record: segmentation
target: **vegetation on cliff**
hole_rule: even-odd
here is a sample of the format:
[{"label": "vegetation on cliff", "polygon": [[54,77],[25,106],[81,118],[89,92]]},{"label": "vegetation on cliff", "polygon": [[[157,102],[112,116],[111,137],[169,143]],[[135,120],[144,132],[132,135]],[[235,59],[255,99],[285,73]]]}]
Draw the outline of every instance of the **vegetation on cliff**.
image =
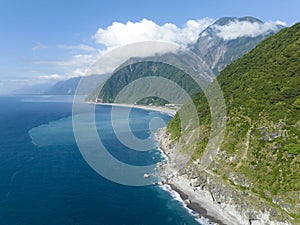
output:
[{"label": "vegetation on cliff", "polygon": [[[294,218],[296,223],[300,221],[300,86],[300,22],[291,27],[284,29],[260,43],[257,47],[225,68],[217,79],[223,92],[226,103],[227,116],[226,121],[226,134],[218,155],[210,169],[236,188],[249,191],[263,198],[276,208]],[[194,102],[197,106],[200,122],[203,129],[210,130],[210,115],[209,106],[204,94],[200,93],[194,98]],[[201,157],[209,137],[209,132],[201,132],[197,150],[193,156],[194,160]],[[180,119],[177,114],[168,125],[168,131],[174,139],[180,135],[180,123]]]},{"label": "vegetation on cliff", "polygon": [[[275,30],[268,30],[257,36],[238,37],[230,40],[226,40],[219,35],[219,28],[227,26],[232,23],[237,22],[242,22],[255,23],[259,25],[263,25],[263,22],[253,17],[244,17],[240,18],[232,17],[223,17],[218,20],[200,33],[196,42],[189,45],[189,49],[201,58],[210,68],[215,76],[219,75],[220,71],[233,61],[239,58],[254,48],[254,47],[268,36],[283,28],[282,26],[278,25]],[[114,102],[115,98],[121,89],[137,79],[150,76],[157,76],[169,79],[175,82],[185,89],[190,96],[192,96],[200,91],[197,85],[194,84],[188,76],[184,75],[184,72],[169,65],[161,63],[157,63],[154,56],[152,61],[146,58],[140,59],[138,63],[130,63],[131,59],[124,63],[125,66],[116,70],[108,80],[91,94],[88,98],[88,100],[95,100],[95,98],[99,98],[104,102]],[[154,96],[143,99],[136,103],[141,104],[146,104],[163,105],[167,102]],[[159,58],[169,58],[170,52],[158,57]],[[140,92],[143,92],[142,86]],[[179,102],[171,102],[175,104]]]},{"label": "vegetation on cliff", "polygon": [[[159,62],[147,61],[137,62],[126,66],[114,72],[107,82],[100,88],[100,92],[98,96],[102,101],[110,103],[114,102],[116,97],[122,89],[132,82],[138,79],[152,76],[165,78],[172,81],[176,83],[181,87],[191,96],[192,96],[200,92],[200,89],[196,82],[188,75],[183,71],[171,65]],[[163,105],[168,102],[164,100],[155,96],[149,97],[140,100],[139,104],[148,104]],[[140,86],[135,90],[137,93],[141,93],[145,92],[146,84],[144,86]],[[161,92],[167,92],[167,90],[161,90]],[[159,95],[158,91],[155,92]],[[178,99],[179,101],[180,97],[179,95]],[[165,88],[168,89],[167,85]],[[177,102],[171,102],[174,103],[179,103]]]}]

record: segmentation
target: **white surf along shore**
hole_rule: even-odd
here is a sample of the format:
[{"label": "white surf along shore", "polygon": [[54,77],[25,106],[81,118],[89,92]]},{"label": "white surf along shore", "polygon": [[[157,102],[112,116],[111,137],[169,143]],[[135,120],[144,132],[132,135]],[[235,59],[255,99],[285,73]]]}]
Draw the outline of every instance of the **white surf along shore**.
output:
[{"label": "white surf along shore", "polygon": [[[157,164],[157,167],[159,174],[163,181],[159,183],[162,189],[169,192],[174,199],[179,200],[190,213],[195,216],[198,222],[204,225],[213,225],[217,224],[222,225],[290,225],[290,223],[275,221],[269,218],[270,214],[268,210],[258,210],[247,204],[240,208],[241,204],[236,203],[236,198],[232,198],[232,196],[243,199],[241,193],[236,194],[225,187],[222,183],[218,183],[218,179],[214,177],[214,175],[208,171],[206,171],[193,177],[193,165],[187,165],[185,172],[179,171],[176,160],[176,157],[180,156],[180,150],[176,143],[173,143],[165,127],[158,130],[155,135],[157,141],[162,155],[166,160]],[[168,107],[130,104],[105,103],[86,102],[90,104],[107,105],[120,107],[135,108],[156,111],[175,117],[176,110]],[[213,189],[206,187],[212,185]]]},{"label": "white surf along shore", "polygon": [[[164,185],[160,185],[162,189],[170,193],[171,196],[176,200],[180,201],[187,210],[187,211],[197,218],[195,219],[200,223],[204,225],[225,224],[235,224],[233,223],[223,223],[220,221],[233,221],[233,219],[223,218],[223,212],[216,210],[214,205],[209,206],[208,202],[211,202],[211,195],[206,192],[201,193],[198,197],[197,193],[196,196],[194,190],[189,184],[191,182],[187,179],[177,178],[179,179],[168,179],[168,182],[166,182],[166,175],[175,174],[177,173],[175,169],[171,169],[171,163],[169,166],[170,158],[170,154],[164,150],[163,145],[161,142],[161,133],[157,131],[156,137],[162,154],[166,160],[159,164],[159,169],[164,172],[160,173],[164,181]],[[137,108],[146,110],[157,111],[164,114],[174,117],[176,113],[176,110],[168,107],[160,106],[139,105],[133,104],[107,103],[95,103],[98,105],[105,105],[121,107],[133,108]],[[207,210],[209,210],[210,214],[207,214]],[[162,165],[166,166],[162,169]],[[176,175],[173,176],[176,177]]]},{"label": "white surf along shore", "polygon": [[[225,213],[220,206],[214,204],[210,193],[206,191],[199,191],[195,192],[195,188],[189,185],[191,181],[183,176],[178,176],[178,172],[172,165],[172,156],[174,156],[173,149],[169,149],[171,140],[170,139],[166,132],[166,127],[158,130],[155,136],[163,155],[166,160],[164,162],[158,163],[159,174],[163,180],[163,185],[160,183],[161,188],[169,193],[176,200],[180,201],[183,205],[196,219],[200,224],[207,225],[213,225],[217,224],[224,225],[246,225],[241,223],[238,223],[234,217]],[[174,117],[176,113],[175,109],[162,106],[155,106],[131,104],[113,103],[104,103],[86,102],[90,104],[114,106],[119,107],[134,108],[155,111]]]},{"label": "white surf along shore", "polygon": [[245,225],[248,223],[241,223],[237,217],[237,215],[229,212],[222,207],[222,206],[215,202],[210,192],[205,190],[205,187],[198,186],[194,181],[184,174],[180,174],[180,170],[179,172],[176,165],[176,154],[180,154],[176,148],[177,146],[172,143],[170,138],[166,131],[166,128],[160,128],[156,134],[156,138],[159,144],[160,148],[166,156],[167,160],[165,162],[159,163],[158,167],[160,176],[163,178],[163,185],[170,185],[171,188],[180,194],[182,200],[184,205],[188,208],[192,210],[194,216],[198,217],[198,221],[202,224],[239,225]]},{"label": "white surf along shore", "polygon": [[172,141],[165,127],[160,129],[156,133],[156,139],[163,154],[166,158],[165,162],[158,163],[158,173],[163,180],[161,184],[170,185],[171,188],[179,193],[184,205],[198,214],[197,217],[202,218],[207,218],[210,222],[204,224],[201,220],[201,224],[239,225],[290,225],[290,223],[283,220],[279,221],[271,218],[272,209],[264,204],[264,202],[256,196],[244,192],[233,188],[224,183],[222,179],[217,176],[210,170],[198,171],[196,163],[186,164],[183,168],[180,164],[182,153],[178,143]]}]

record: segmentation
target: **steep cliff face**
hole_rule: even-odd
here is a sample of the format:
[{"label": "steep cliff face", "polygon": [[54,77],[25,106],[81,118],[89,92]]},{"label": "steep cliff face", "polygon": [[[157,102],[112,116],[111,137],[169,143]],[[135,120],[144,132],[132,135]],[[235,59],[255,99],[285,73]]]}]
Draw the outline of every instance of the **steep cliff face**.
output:
[{"label": "steep cliff face", "polygon": [[261,25],[264,23],[256,18],[250,17],[237,18],[231,17],[225,17],[218,20],[213,24],[200,33],[197,42],[191,47],[192,51],[193,51],[204,59],[212,69],[217,76],[228,64],[241,57],[252,49],[263,40],[270,35],[275,33],[284,27],[278,25],[271,30],[267,30],[263,33],[259,35],[251,37],[252,36],[245,36],[233,38],[226,39],[219,34],[222,28],[234,23],[244,23]]},{"label": "steep cliff face", "polygon": [[[245,210],[253,205],[254,214],[261,204],[261,211],[268,211],[271,217],[279,222],[281,217],[286,223],[299,224],[300,218],[300,110],[300,23],[289,28],[283,29],[278,33],[266,39],[253,50],[227,67],[221,73],[217,80],[223,92],[226,104],[227,115],[224,119],[226,123],[226,131],[224,139],[218,153],[211,164],[206,173],[214,175],[217,180],[210,178],[215,184],[212,190],[217,190],[220,185],[225,185],[236,194],[226,193],[225,198],[216,192],[214,196],[220,196],[221,201],[230,202],[231,200]],[[200,94],[193,100],[196,105],[202,130],[208,130],[208,132],[201,132],[197,142],[197,149],[194,153],[189,165],[193,165],[187,172],[197,170],[199,160],[202,156],[209,137],[210,124],[211,120],[209,106],[204,94]],[[187,128],[180,128],[180,119],[178,115],[168,124],[168,131],[173,138],[180,136],[180,131]],[[244,197],[236,193],[246,193]],[[234,196],[226,200],[227,196]],[[244,199],[244,203],[239,200]]]},{"label": "steep cliff face", "polygon": [[[221,30],[229,26],[236,24],[249,26],[250,25],[263,26],[263,22],[255,18],[251,17],[236,18],[234,17],[228,17],[220,19],[200,33],[197,42],[189,45],[188,48],[202,59],[211,69],[216,76],[229,64],[242,56],[254,48],[259,43],[268,36],[278,31],[284,27],[277,25],[269,29],[261,29],[261,33],[250,36],[238,36],[227,39],[220,35]],[[133,58],[128,60],[118,69],[115,70],[112,75],[103,86],[98,87],[97,91],[88,99],[93,99],[97,98],[101,99],[105,102],[113,102],[119,91],[133,81],[140,78],[150,76],[157,76],[164,77],[178,83],[181,87],[185,89],[190,96],[201,91],[181,70],[177,69],[172,66],[160,63],[156,63],[157,59],[170,57],[170,52],[157,57],[152,57],[153,62],[148,62],[151,57],[138,60],[138,63],[130,63],[136,60]],[[144,101],[145,104],[153,104],[162,105],[167,102],[155,99],[152,102],[152,97]],[[179,56],[183,58],[185,56]],[[184,61],[186,59],[180,59]]]},{"label": "steep cliff face", "polygon": [[[152,77],[156,77],[165,78],[176,83],[185,90],[188,94],[192,96],[200,92],[201,90],[193,79],[183,71],[173,66],[159,62],[151,61],[145,61],[143,62],[138,62],[130,64],[115,72],[112,75],[101,87],[97,89],[98,93],[99,93],[98,98],[102,99],[103,102],[107,102],[111,103],[115,101],[116,97],[120,91],[134,81],[141,78]],[[158,97],[162,92],[166,93],[167,92],[172,93],[171,87],[165,86],[165,90],[156,90],[155,87],[160,87],[159,82],[158,84],[152,83],[146,83],[141,86],[138,86],[134,89],[135,93],[145,93],[148,89],[154,89],[153,93],[156,93]],[[168,102],[162,101],[152,101],[155,97],[155,96],[149,98],[144,100],[146,104],[153,103],[151,104],[163,105]],[[177,97],[175,95],[173,99],[177,99],[177,102],[171,102],[174,103],[182,103],[182,96],[179,92]],[[130,101],[130,97],[128,97],[124,103],[135,103]],[[124,93],[129,96],[133,94],[130,93]],[[157,82],[155,79],[153,82]]]},{"label": "steep cliff face", "polygon": [[180,151],[178,143],[173,141],[164,127],[158,131],[156,136],[160,146],[168,158],[167,162],[158,165],[160,174],[163,178],[165,183],[173,185],[178,189],[186,194],[188,199],[192,203],[197,203],[207,211],[207,215],[212,216],[222,222],[222,224],[247,225],[266,225],[288,225],[291,218],[275,206],[266,201],[250,191],[242,188],[236,188],[236,186],[231,184],[224,178],[210,170],[200,171],[196,162],[187,164],[185,167],[178,166],[178,154],[184,157]]}]

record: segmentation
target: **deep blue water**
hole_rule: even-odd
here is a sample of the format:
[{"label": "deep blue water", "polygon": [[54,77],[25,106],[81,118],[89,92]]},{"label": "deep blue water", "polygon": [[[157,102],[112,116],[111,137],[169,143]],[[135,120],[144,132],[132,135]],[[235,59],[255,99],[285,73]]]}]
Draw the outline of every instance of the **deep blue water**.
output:
[{"label": "deep blue water", "polygon": [[[76,144],[72,130],[71,116],[72,104],[71,99],[47,97],[0,97],[0,224],[7,225],[48,225],[52,224],[65,225],[71,224],[82,225],[151,225],[198,224],[186,210],[166,192],[156,186],[136,187],[120,185],[104,178],[90,168],[83,158]],[[116,158],[130,164],[137,165],[147,165],[161,160],[155,151],[143,153],[131,150],[123,146],[112,133],[109,116],[111,108],[107,106],[97,106],[96,115],[99,135],[104,141],[106,146]],[[137,137],[146,138],[150,133],[148,124],[151,118],[159,117],[167,122],[171,117],[159,113],[136,109],[133,109],[130,114],[131,128]],[[120,116],[123,111],[120,107]]]}]

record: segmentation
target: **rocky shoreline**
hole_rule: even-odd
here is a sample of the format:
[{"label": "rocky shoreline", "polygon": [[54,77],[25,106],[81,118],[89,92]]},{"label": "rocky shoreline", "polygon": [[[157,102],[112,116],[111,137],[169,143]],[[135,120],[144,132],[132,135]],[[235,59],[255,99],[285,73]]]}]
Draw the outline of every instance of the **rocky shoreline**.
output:
[{"label": "rocky shoreline", "polygon": [[171,189],[178,193],[186,206],[186,207],[190,209],[198,215],[197,217],[203,217],[208,219],[209,220],[209,224],[214,224],[225,225],[225,224],[216,218],[213,217],[208,214],[206,209],[196,202],[191,201],[189,196],[178,188],[174,184],[170,183],[167,185],[170,185]]},{"label": "rocky shoreline", "polygon": [[290,225],[274,208],[270,207],[262,200],[244,191],[234,189],[228,185],[220,178],[210,171],[197,171],[197,166],[192,163],[188,164],[183,168],[178,166],[176,156],[180,155],[178,144],[172,142],[164,127],[156,132],[156,138],[160,147],[167,158],[166,162],[158,163],[158,171],[163,180],[161,184],[169,184],[173,190],[179,193],[185,205],[189,208],[197,213],[199,218],[202,216],[209,219],[212,223],[210,224],[231,225]]}]

